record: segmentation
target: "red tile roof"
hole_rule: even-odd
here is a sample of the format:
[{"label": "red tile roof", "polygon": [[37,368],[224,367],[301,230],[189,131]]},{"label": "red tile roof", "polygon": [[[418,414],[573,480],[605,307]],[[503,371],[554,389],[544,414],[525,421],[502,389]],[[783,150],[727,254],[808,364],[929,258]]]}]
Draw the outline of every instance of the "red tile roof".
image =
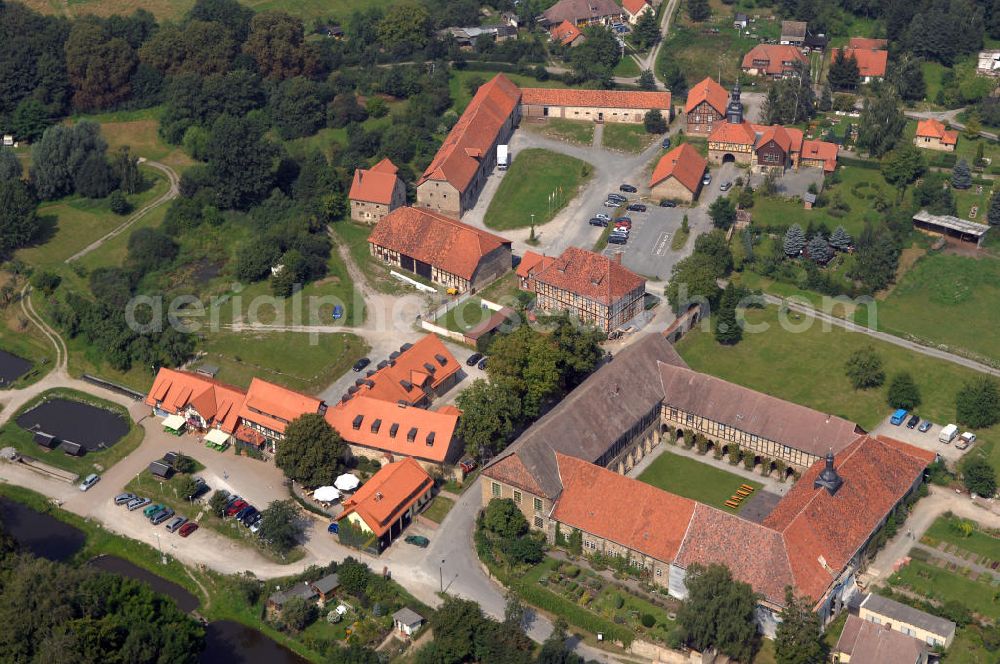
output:
[{"label": "red tile roof", "polygon": [[638,15],[641,10],[642,12],[644,7],[652,7],[646,0],[623,0],[622,3],[623,8],[633,17]]},{"label": "red tile roof", "polygon": [[849,39],[847,47],[850,49],[866,49],[871,50],[886,49],[889,41],[885,39],[881,39],[858,37],[853,37]]},{"label": "red tile roof", "polygon": [[[452,409],[434,411],[416,407],[401,407],[397,403],[363,395],[357,396],[326,410],[325,420],[349,443],[404,456],[410,456],[438,463],[446,462],[460,413]],[[412,429],[416,429],[413,441],[407,440]],[[359,427],[355,430],[354,423],[360,415]]]},{"label": "red tile roof", "polygon": [[503,74],[499,74],[480,87],[456,124],[449,133],[438,152],[417,183],[419,185],[428,180],[447,181],[462,193],[466,190],[479,168],[479,158],[492,147],[501,129],[516,109],[521,96],[520,89]]},{"label": "red tile roof", "polygon": [[389,213],[378,222],[369,237],[368,242],[407,255],[450,273],[466,279],[472,279],[482,259],[491,252],[504,245],[510,246],[511,241],[483,230],[468,225],[434,212],[410,207],[401,207]]},{"label": "red tile roof", "polygon": [[528,105],[563,106],[634,109],[643,110],[657,109],[668,113],[671,106],[671,93],[666,91],[653,92],[649,91],[601,90],[542,88],[522,88],[521,93],[521,103]]},{"label": "red tile roof", "polygon": [[563,45],[570,44],[582,35],[581,31],[572,23],[565,19],[562,23],[557,25],[550,30],[550,36],[554,41],[558,41]]},{"label": "red tile roof", "polygon": [[805,140],[802,144],[802,149],[800,155],[800,159],[820,160],[824,162],[824,171],[831,172],[836,168],[839,149],[838,144],[823,141],[813,140]]},{"label": "red tile roof", "polygon": [[375,533],[380,536],[386,533],[394,522],[411,506],[433,487],[433,479],[412,457],[384,466],[359,488],[356,493],[343,503],[344,510],[337,518],[338,522],[355,511]]},{"label": "red tile roof", "polygon": [[534,274],[536,281],[576,294],[605,305],[610,305],[634,290],[644,286],[646,280],[604,255],[575,247],[569,247],[546,267]]},{"label": "red tile roof", "polygon": [[[394,404],[401,400],[411,404],[417,403],[424,399],[426,390],[436,389],[460,370],[460,364],[438,337],[433,334],[427,334],[383,368],[366,379],[373,384],[360,386],[357,396],[366,396],[390,402]],[[403,380],[409,384],[409,389],[403,385]]]},{"label": "red tile roof", "polygon": [[762,127],[762,131],[760,136],[756,143],[756,147],[761,147],[772,141],[786,154],[800,147],[801,143],[801,133],[798,144],[793,145],[793,138],[791,133],[783,127],[779,125]]},{"label": "red tile roof", "polygon": [[893,507],[906,495],[935,455],[898,441],[864,435],[834,457],[835,469],[845,482],[832,497],[826,489],[814,487],[814,482],[826,464],[824,460],[816,461],[802,476],[762,524],[783,534],[798,592],[819,601],[831,583],[850,561]]},{"label": "red tile roof", "polygon": [[697,150],[688,143],[683,143],[666,154],[660,159],[652,173],[649,186],[653,187],[672,176],[687,189],[693,193],[697,191],[707,166],[707,160],[699,154]]},{"label": "red tile roof", "polygon": [[218,427],[230,434],[235,430],[238,412],[245,398],[245,393],[240,389],[198,374],[166,368],[160,368],[145,401],[150,407],[160,407],[172,413],[176,413],[192,406],[206,421],[210,427]]},{"label": "red tile roof", "polygon": [[564,490],[557,503],[553,516],[559,522],[643,553],[667,564],[674,560],[696,505],[694,501],[664,491],[576,458],[556,452],[556,459]]},{"label": "red tile roof", "polygon": [[746,145],[755,145],[757,141],[757,135],[753,125],[745,121],[739,124],[735,124],[728,122],[721,122],[714,125],[713,130],[708,139],[709,142],[719,142]]},{"label": "red tile roof", "polygon": [[349,195],[349,199],[379,203],[388,205],[392,202],[392,198],[398,179],[396,174],[398,170],[387,157],[370,169],[356,169]]},{"label": "red tile roof", "polygon": [[240,417],[280,433],[284,432],[287,424],[303,414],[320,412],[323,405],[322,401],[257,378],[253,378],[239,413]]},{"label": "red tile roof", "polygon": [[[888,53],[886,50],[859,49],[846,48],[844,52],[847,59],[853,56],[856,60],[861,77],[883,77],[886,72]],[[831,56],[831,63],[836,57],[840,49],[832,49]]]},{"label": "red tile roof", "polygon": [[714,110],[723,115],[725,115],[728,104],[729,95],[723,87],[712,78],[706,77],[705,79],[691,87],[688,93],[685,109],[685,113],[690,113],[698,105],[703,102],[707,102]]},{"label": "red tile roof", "polygon": [[913,664],[921,660],[927,648],[924,643],[884,624],[876,624],[853,615],[849,615],[835,649],[835,653],[841,653],[850,658],[851,664]]},{"label": "red tile roof", "polygon": [[527,467],[521,457],[517,454],[510,454],[489,466],[484,475],[509,485],[523,489],[538,496],[548,496],[547,492],[540,486],[534,475]]},{"label": "red tile roof", "polygon": [[[763,68],[768,75],[779,75],[785,72],[787,68],[783,63],[798,61],[805,65],[809,63],[799,47],[792,45],[768,44],[759,44],[753,48],[743,57],[742,64],[742,69],[759,69]],[[757,65],[754,61],[766,61],[766,65]]]},{"label": "red tile roof", "polygon": [[529,250],[525,252],[515,272],[519,278],[525,279],[532,275],[532,273],[544,270],[555,259]]},{"label": "red tile roof", "polygon": [[559,23],[566,19],[572,23],[589,22],[600,18],[617,17],[623,14],[621,7],[612,0],[560,0],[543,12],[543,16],[548,23]]},{"label": "red tile roof", "polygon": [[958,131],[949,131],[943,123],[936,119],[931,118],[918,121],[915,137],[935,138],[946,144],[957,144]]}]

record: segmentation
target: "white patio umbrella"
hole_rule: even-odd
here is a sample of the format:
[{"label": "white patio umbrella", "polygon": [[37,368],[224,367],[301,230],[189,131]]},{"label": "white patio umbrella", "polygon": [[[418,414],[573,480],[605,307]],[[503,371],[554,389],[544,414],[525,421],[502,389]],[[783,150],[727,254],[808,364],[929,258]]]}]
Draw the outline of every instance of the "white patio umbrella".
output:
[{"label": "white patio umbrella", "polygon": [[323,486],[316,489],[313,494],[313,497],[320,502],[329,502],[337,500],[342,496],[339,490],[333,486]]},{"label": "white patio umbrella", "polygon": [[337,489],[344,491],[351,491],[357,488],[360,484],[360,480],[352,474],[344,474],[337,477],[334,484]]}]

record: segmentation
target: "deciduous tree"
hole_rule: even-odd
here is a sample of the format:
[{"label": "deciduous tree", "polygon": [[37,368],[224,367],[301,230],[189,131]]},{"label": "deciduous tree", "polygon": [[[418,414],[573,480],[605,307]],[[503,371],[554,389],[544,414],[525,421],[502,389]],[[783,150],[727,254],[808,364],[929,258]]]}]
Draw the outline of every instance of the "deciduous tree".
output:
[{"label": "deciduous tree", "polygon": [[313,82],[306,78],[300,76],[283,81],[275,90],[270,100],[271,114],[275,127],[280,137],[287,140],[312,135],[326,123],[326,103],[332,98],[327,87]]},{"label": "deciduous tree", "polygon": [[969,458],[962,466],[963,483],[972,492],[983,497],[992,498],[997,490],[996,472],[986,459],[977,454]]},{"label": "deciduous tree", "polygon": [[750,662],[759,645],[755,616],[758,597],[749,584],[734,580],[728,568],[722,565],[714,564],[706,567],[696,563],[687,567],[685,583],[688,591],[688,597],[677,612],[677,623],[687,644],[696,650],[703,651],[713,646],[724,654],[744,662]]},{"label": "deciduous tree", "polygon": [[925,173],[927,166],[923,151],[911,144],[907,143],[889,152],[883,156],[880,167],[882,174],[886,181],[901,190]]},{"label": "deciduous tree", "polygon": [[236,45],[228,28],[219,23],[196,20],[191,20],[183,24],[167,23],[160,28],[152,38],[143,45],[139,52],[140,60],[166,76],[173,76],[184,73],[193,73],[203,76],[226,73],[229,69],[236,51]]},{"label": "deciduous tree", "polygon": [[304,29],[301,19],[280,11],[265,11],[255,15],[250,22],[249,34],[242,51],[256,60],[258,69],[265,78],[281,80],[302,75],[310,76],[318,69],[318,56],[313,46],[305,41]]},{"label": "deciduous tree", "polygon": [[527,520],[514,501],[508,498],[491,500],[485,509],[483,516],[483,526],[492,533],[503,539],[516,539],[527,533],[529,528]]},{"label": "deciduous tree", "polygon": [[315,413],[307,413],[295,419],[287,426],[285,438],[278,444],[275,463],[289,478],[297,481],[306,486],[315,487],[333,484],[343,465],[345,447],[340,436],[326,421],[322,415]]},{"label": "deciduous tree", "polygon": [[860,116],[859,131],[857,143],[859,147],[866,150],[875,157],[881,157],[893,147],[901,135],[906,122],[900,107],[899,98],[895,91],[887,86],[881,86],[876,90],[874,95],[866,97],[863,109]]},{"label": "deciduous tree", "polygon": [[852,353],[845,365],[845,372],[855,389],[866,389],[883,385],[885,374],[881,357],[872,346],[865,346]]},{"label": "deciduous tree", "polygon": [[902,408],[910,411],[920,405],[921,399],[919,388],[909,372],[904,371],[896,374],[890,383],[888,390],[887,398],[889,405],[895,408]]},{"label": "deciduous tree", "polygon": [[707,0],[687,0],[686,5],[687,14],[692,21],[699,22],[707,20],[711,14],[711,9]]},{"label": "deciduous tree", "polygon": [[718,197],[709,207],[709,215],[715,228],[722,230],[728,230],[736,220],[736,211],[735,206],[730,197]]},{"label": "deciduous tree", "polygon": [[33,146],[31,178],[39,195],[43,200],[58,198],[74,192],[74,181],[77,174],[89,157],[96,155],[103,159],[107,145],[100,133],[99,125],[89,121],[82,121],[70,127],[58,125],[47,129],[40,142]]},{"label": "deciduous tree", "polygon": [[112,35],[105,25],[96,18],[85,16],[74,21],[65,45],[66,61],[68,76],[73,89],[73,103],[76,108],[85,111],[92,111],[112,108],[127,99],[131,92],[130,81],[138,62],[136,53],[126,40]]},{"label": "deciduous tree", "polygon": [[294,502],[290,500],[272,501],[261,513],[259,536],[265,541],[276,551],[282,554],[286,554],[296,546],[303,535],[304,529],[303,520]]},{"label": "deciduous tree", "polygon": [[6,257],[14,250],[25,245],[35,237],[40,227],[40,223],[36,212],[37,202],[26,184],[20,180],[0,181],[0,257]]},{"label": "deciduous tree", "polygon": [[213,181],[218,202],[221,208],[246,209],[263,200],[270,191],[273,180],[273,164],[276,152],[272,144],[264,138],[262,126],[247,117],[239,118],[223,115],[218,118],[212,126],[211,135],[207,146],[208,170]]},{"label": "deciduous tree", "polygon": [[775,656],[778,664],[818,664],[826,661],[827,655],[818,616],[811,608],[811,601],[807,598],[796,598],[791,587],[785,587],[785,606],[781,611],[775,637]]},{"label": "deciduous tree", "polygon": [[1000,388],[993,378],[986,376],[981,376],[966,382],[957,394],[956,405],[956,418],[959,423],[972,428],[986,428],[1000,422]]},{"label": "deciduous tree", "polygon": [[431,27],[430,14],[425,6],[412,0],[405,0],[391,6],[378,24],[378,37],[388,50],[400,53],[408,53],[425,47],[429,40]]},{"label": "deciduous tree", "polygon": [[717,272],[713,259],[703,254],[693,254],[674,265],[665,293],[669,303],[677,315],[683,313],[689,306],[700,303],[707,303],[712,306],[717,302],[721,290],[718,285],[717,280],[720,276]]},{"label": "deciduous tree", "polygon": [[462,416],[459,420],[457,432],[465,444],[466,453],[480,459],[485,455],[491,456],[507,445],[522,420],[521,402],[517,392],[509,382],[501,381],[488,382],[478,378],[464,391],[459,395],[456,404],[462,412]]}]

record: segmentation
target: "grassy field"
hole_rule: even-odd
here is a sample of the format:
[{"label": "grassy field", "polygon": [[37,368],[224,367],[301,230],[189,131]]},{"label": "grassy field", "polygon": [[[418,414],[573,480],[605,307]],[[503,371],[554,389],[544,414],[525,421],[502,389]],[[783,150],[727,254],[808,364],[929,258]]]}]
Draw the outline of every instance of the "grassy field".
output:
[{"label": "grassy field", "polygon": [[742,484],[749,484],[759,490],[764,486],[760,483],[695,460],[665,451],[638,477],[639,480],[656,487],[723,510],[739,512],[745,503],[734,510],[724,504]]},{"label": "grassy field", "polygon": [[200,347],[206,354],[202,361],[220,367],[217,380],[246,388],[254,376],[306,393],[315,393],[328,385],[347,370],[358,359],[366,354],[369,348],[360,338],[350,334],[335,334],[323,333],[316,335],[314,344],[308,333],[292,332],[244,332],[208,335]]},{"label": "grassy field", "polygon": [[513,272],[509,272],[503,277],[495,281],[487,287],[479,292],[480,297],[491,302],[507,306],[513,306],[515,303],[515,299],[520,291],[518,276]]},{"label": "grassy field", "polygon": [[639,67],[634,58],[633,58],[626,54],[619,62],[613,70],[613,75],[617,77],[638,77],[641,72]]},{"label": "grassy field", "polygon": [[163,141],[158,132],[161,106],[133,111],[121,111],[101,114],[76,116],[70,121],[90,120],[100,124],[102,136],[107,140],[110,153],[122,146],[129,146],[134,154],[147,159],[161,162],[172,167],[179,172],[196,163],[178,146],[174,146]]},{"label": "grassy field", "polygon": [[[33,244],[16,252],[16,257],[31,265],[42,266],[51,266],[62,262],[94,241],[126,221],[128,216],[120,216],[111,212],[108,199],[89,199],[75,196],[41,204],[38,210],[39,216],[45,221],[48,231],[43,231],[43,236]],[[146,167],[141,167],[143,174],[152,182],[152,186],[140,193],[128,197],[134,211],[163,195],[168,187],[166,179],[159,171]]]},{"label": "grassy field", "polygon": [[522,127],[555,139],[582,145],[592,145],[594,136],[594,122],[568,120],[560,118],[551,118],[542,123],[523,123]]},{"label": "grassy field", "polygon": [[920,560],[915,559],[890,577],[888,583],[894,587],[903,587],[933,600],[944,602],[951,600],[959,601],[973,611],[993,619],[1000,618],[1000,600],[997,583],[992,583],[985,577],[974,581],[958,571],[950,571]]},{"label": "grassy field", "polygon": [[657,137],[646,132],[643,124],[608,123],[604,128],[602,142],[603,148],[619,151],[635,153],[639,153],[646,149]]},{"label": "grassy field", "polygon": [[465,300],[457,306],[450,308],[444,316],[436,320],[436,324],[455,332],[463,333],[475,327],[490,317],[494,313],[490,309],[483,307],[479,298],[473,297]]},{"label": "grassy field", "polygon": [[972,554],[994,560],[1000,560],[1000,539],[979,530],[974,530],[967,538],[954,527],[963,520],[956,517],[942,516],[935,520],[922,539],[923,543],[936,547],[941,542],[950,544]]},{"label": "grassy field", "polygon": [[843,216],[837,217],[831,214],[832,206],[803,210],[801,202],[776,196],[766,197],[759,193],[755,194],[755,200],[752,212],[754,224],[778,231],[796,222],[805,227],[810,220],[817,224],[824,223],[831,231],[841,225],[854,237],[859,237],[866,221],[879,224],[882,218],[872,207],[875,186],[891,201],[895,195],[895,189],[887,184],[878,170],[847,166],[840,166],[841,182],[826,189],[829,197],[839,196],[849,209]]},{"label": "grassy field", "polygon": [[[1000,363],[1000,337],[996,333],[1000,323],[1000,260],[989,258],[978,259],[935,253],[923,257],[908,271],[884,301],[877,302],[877,328],[904,337],[915,337],[930,343],[964,351]],[[867,323],[868,313],[867,308],[860,308],[855,318],[859,323]]]},{"label": "grassy field", "polygon": [[[121,406],[90,395],[66,388],[57,388],[44,392],[21,407],[0,430],[0,447],[10,446],[16,448],[24,455],[31,456],[51,465],[82,476],[98,470],[107,470],[136,449],[143,440],[144,430],[133,422],[127,411]],[[88,453],[81,457],[73,457],[58,449],[49,451],[34,442],[32,433],[17,425],[16,420],[20,415],[30,410],[44,400],[61,397],[94,405],[122,415],[128,423],[129,429],[125,436],[108,449]]]},{"label": "grassy field", "polygon": [[439,524],[442,522],[455,503],[452,499],[440,495],[435,497],[431,503],[423,513],[423,515],[432,521]]},{"label": "grassy field", "polygon": [[485,225],[496,230],[504,230],[528,227],[532,222],[532,213],[536,227],[546,223],[576,195],[579,187],[592,175],[592,167],[579,159],[541,149],[534,148],[515,153],[514,158],[485,214]]}]

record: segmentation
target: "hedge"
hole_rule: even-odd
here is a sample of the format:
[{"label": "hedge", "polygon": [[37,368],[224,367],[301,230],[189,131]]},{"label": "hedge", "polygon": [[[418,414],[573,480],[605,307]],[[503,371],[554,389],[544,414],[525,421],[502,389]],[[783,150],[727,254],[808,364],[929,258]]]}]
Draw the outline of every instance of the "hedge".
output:
[{"label": "hedge", "polygon": [[594,634],[601,632],[606,638],[623,643],[625,647],[629,647],[635,635],[626,627],[612,623],[583,608],[572,602],[541,587],[534,583],[518,580],[511,583],[517,589],[522,599],[527,603],[550,613],[564,618],[569,624]]},{"label": "hedge", "polygon": [[848,157],[838,156],[838,164],[848,166],[850,166],[872,170],[880,170],[880,163],[877,161],[866,160]]}]

